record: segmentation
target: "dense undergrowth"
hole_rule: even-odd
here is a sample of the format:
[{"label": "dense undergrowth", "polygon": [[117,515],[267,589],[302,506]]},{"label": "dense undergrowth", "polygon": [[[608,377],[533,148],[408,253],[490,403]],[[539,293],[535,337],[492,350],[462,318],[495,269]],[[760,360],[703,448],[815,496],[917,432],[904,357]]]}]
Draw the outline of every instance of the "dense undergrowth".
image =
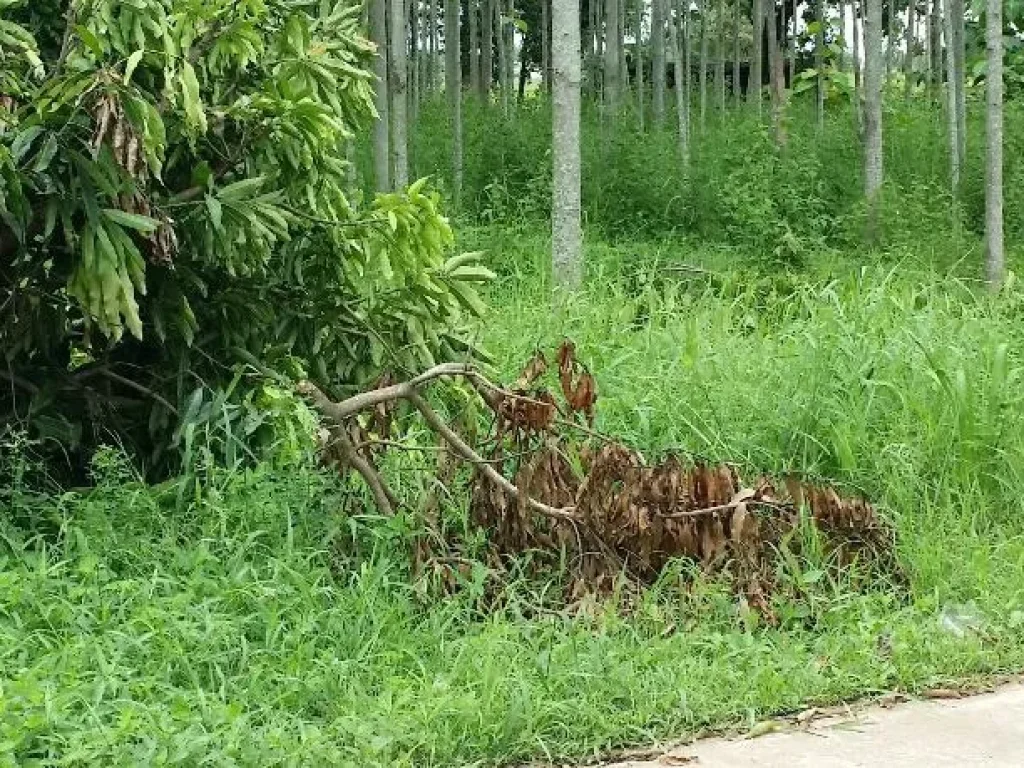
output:
[{"label": "dense undergrowth", "polygon": [[[0,764],[416,765],[495,764],[533,758],[581,756],[712,726],[747,723],[774,712],[896,688],[913,689],[1024,667],[1024,527],[1019,514],[1024,491],[1024,404],[1020,395],[1023,298],[1016,287],[992,298],[955,272],[895,249],[879,256],[815,258],[796,274],[739,258],[734,247],[694,247],[688,239],[587,247],[591,273],[583,293],[552,308],[543,276],[547,239],[531,227],[465,229],[464,246],[487,248],[500,277],[491,290],[492,311],[480,334],[506,379],[533,350],[571,333],[600,386],[597,427],[654,454],[671,446],[765,471],[799,470],[864,489],[894,524],[909,587],[854,592],[813,559],[780,559],[779,626],[765,627],[723,587],[678,566],[627,613],[603,603],[573,618],[556,610],[546,585],[514,578],[497,601],[482,602],[484,567],[469,570],[463,590],[445,599],[428,599],[411,585],[407,551],[417,523],[405,516],[385,521],[369,513],[363,490],[308,468],[200,469],[188,485],[143,486],[114,452],[99,454],[92,490],[38,494],[23,452],[6,448],[0,550]],[[465,504],[454,497],[445,524],[465,529]],[[409,467],[434,460],[426,453],[407,457]],[[398,488],[415,496],[418,486],[398,479]]]}]

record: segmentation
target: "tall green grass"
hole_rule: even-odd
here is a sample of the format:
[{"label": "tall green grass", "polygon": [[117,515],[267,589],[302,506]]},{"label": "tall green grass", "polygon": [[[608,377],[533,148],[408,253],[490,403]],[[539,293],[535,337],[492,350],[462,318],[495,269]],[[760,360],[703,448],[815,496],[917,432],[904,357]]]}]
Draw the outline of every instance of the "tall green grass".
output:
[{"label": "tall green grass", "polygon": [[[543,584],[513,579],[494,611],[483,611],[476,571],[450,599],[426,599],[411,586],[407,558],[414,518],[377,519],[358,486],[308,470],[207,471],[183,500],[177,489],[144,487],[111,453],[99,456],[93,490],[37,495],[7,463],[0,542],[0,763],[14,765],[259,765],[434,766],[502,764],[533,758],[578,757],[713,726],[741,725],[774,713],[895,688],[914,690],[1024,666],[1024,406],[1021,401],[1023,296],[1015,287],[991,298],[970,281],[898,252],[879,257],[810,258],[803,272],[787,272],[742,260],[735,245],[695,246],[687,239],[588,247],[589,276],[580,295],[554,303],[544,277],[547,241],[529,228],[489,228],[465,233],[466,247],[485,246],[501,276],[491,295],[492,312],[480,332],[503,376],[512,376],[532,351],[570,335],[599,382],[599,426],[652,454],[676,448],[761,471],[796,470],[864,489],[895,526],[908,587],[854,592],[805,561],[780,565],[779,627],[763,626],[720,585],[678,568],[665,576],[630,613],[602,604],[574,618],[550,609]],[[942,612],[966,604],[979,625],[959,633],[942,628]],[[455,522],[464,516],[464,499],[454,498],[444,514]],[[684,262],[707,271],[669,271]]]}]

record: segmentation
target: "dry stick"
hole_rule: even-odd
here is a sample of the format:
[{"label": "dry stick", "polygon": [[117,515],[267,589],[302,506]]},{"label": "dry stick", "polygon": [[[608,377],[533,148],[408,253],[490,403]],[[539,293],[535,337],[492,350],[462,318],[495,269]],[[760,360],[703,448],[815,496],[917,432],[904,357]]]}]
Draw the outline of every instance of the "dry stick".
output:
[{"label": "dry stick", "polygon": [[373,494],[375,503],[381,513],[390,516],[394,514],[393,495],[387,487],[377,471],[366,459],[360,456],[346,430],[344,426],[339,424],[337,441],[340,446],[342,454],[346,461],[351,466],[361,475]]}]

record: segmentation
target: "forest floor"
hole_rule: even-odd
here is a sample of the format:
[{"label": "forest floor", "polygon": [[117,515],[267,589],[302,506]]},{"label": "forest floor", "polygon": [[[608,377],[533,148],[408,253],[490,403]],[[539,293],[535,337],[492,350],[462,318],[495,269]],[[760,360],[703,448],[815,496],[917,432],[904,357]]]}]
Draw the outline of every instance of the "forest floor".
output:
[{"label": "forest floor", "polygon": [[767,721],[760,730],[761,735],[709,739],[663,750],[655,758],[633,759],[607,764],[606,768],[657,768],[686,765],[732,768],[855,768],[884,765],[890,768],[941,768],[945,766],[976,766],[988,768],[1016,768],[1024,742],[1024,685],[1019,682],[992,692],[955,700],[919,700],[895,705],[891,703],[805,711],[791,721]]}]

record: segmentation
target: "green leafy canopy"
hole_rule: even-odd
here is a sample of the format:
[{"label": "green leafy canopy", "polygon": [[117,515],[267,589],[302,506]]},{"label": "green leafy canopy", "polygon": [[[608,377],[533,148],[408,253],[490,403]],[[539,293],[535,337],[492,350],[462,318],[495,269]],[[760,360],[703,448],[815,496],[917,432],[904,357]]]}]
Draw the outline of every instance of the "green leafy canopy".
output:
[{"label": "green leafy canopy", "polygon": [[[364,202],[354,190],[345,148],[374,116],[370,61],[375,49],[360,33],[360,5],[313,0],[0,0],[0,346],[5,351],[0,428],[27,421],[37,436],[84,447],[113,436],[157,462],[171,445],[197,392],[213,403],[240,372],[310,374],[326,386],[362,385],[384,370],[411,371],[466,351],[460,332],[466,317],[484,310],[473,285],[487,275],[474,256],[451,268],[453,235],[434,195],[421,180],[409,189]],[[222,431],[246,442],[242,413],[229,419],[221,408]]]}]

